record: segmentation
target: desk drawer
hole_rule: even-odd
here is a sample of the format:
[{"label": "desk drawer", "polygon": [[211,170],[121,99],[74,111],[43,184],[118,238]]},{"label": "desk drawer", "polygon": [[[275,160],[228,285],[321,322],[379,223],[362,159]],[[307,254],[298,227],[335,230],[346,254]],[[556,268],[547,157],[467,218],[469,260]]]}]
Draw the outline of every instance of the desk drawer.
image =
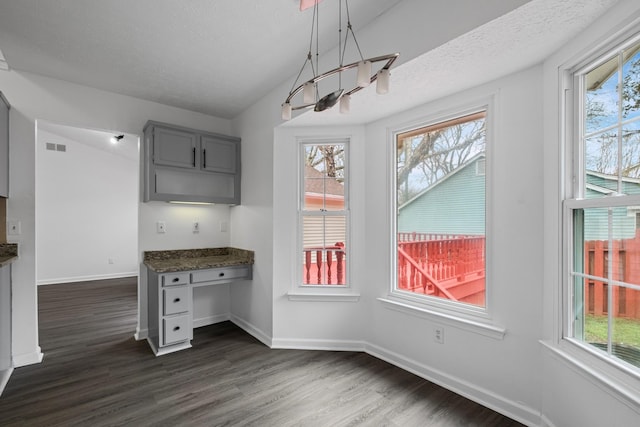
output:
[{"label": "desk drawer", "polygon": [[249,277],[250,266],[242,266],[240,267],[234,267],[210,269],[208,270],[195,271],[191,273],[191,283],[213,282],[219,280],[236,279],[245,277]]},{"label": "desk drawer", "polygon": [[170,273],[162,275],[162,286],[167,286],[184,285],[189,283],[189,272],[183,272],[181,273]]},{"label": "desk drawer", "polygon": [[164,339],[163,345],[168,345],[189,339],[191,326],[189,323],[189,314],[176,316],[163,319],[163,323]]},{"label": "desk drawer", "polygon": [[189,290],[188,286],[183,286],[179,287],[171,287],[163,290],[163,315],[169,315],[188,311],[189,305]]}]

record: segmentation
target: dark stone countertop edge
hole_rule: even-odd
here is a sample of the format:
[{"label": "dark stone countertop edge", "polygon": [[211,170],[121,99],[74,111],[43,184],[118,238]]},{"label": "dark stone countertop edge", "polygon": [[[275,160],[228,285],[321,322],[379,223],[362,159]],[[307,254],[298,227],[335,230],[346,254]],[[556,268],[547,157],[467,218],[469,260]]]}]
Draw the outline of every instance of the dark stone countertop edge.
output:
[{"label": "dark stone countertop edge", "polygon": [[254,263],[254,252],[242,249],[225,247],[227,248],[209,248],[185,250],[149,251],[144,251],[144,264],[152,270],[158,273],[165,273],[185,271],[251,265]]},{"label": "dark stone countertop edge", "polygon": [[0,266],[4,266],[10,264],[18,258],[18,245],[14,243],[0,243]]}]

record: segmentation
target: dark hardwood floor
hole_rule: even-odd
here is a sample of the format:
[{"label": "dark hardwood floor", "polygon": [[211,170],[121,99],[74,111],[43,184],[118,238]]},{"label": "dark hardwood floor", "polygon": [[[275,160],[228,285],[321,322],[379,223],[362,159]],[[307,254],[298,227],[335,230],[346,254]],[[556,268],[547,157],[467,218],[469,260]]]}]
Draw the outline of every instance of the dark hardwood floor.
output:
[{"label": "dark hardwood floor", "polygon": [[0,399],[0,426],[332,426],[521,426],[514,421],[398,368],[364,353],[284,350],[269,349],[229,321],[195,330],[192,349],[155,358],[145,341],[135,342],[134,337],[137,305],[135,279],[116,279],[101,281],[39,287],[40,344],[45,355],[43,363],[16,369]]}]

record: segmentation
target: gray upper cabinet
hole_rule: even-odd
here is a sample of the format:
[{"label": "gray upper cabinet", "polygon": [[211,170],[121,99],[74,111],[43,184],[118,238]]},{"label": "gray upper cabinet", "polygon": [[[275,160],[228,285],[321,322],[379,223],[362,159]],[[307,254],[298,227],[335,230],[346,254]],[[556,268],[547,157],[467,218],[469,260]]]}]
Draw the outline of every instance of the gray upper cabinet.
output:
[{"label": "gray upper cabinet", "polygon": [[182,131],[174,129],[169,129],[157,126],[153,130],[153,162],[158,165],[162,165],[189,168],[196,168],[198,152],[198,137],[196,133]]},{"label": "gray upper cabinet", "polygon": [[156,200],[161,201],[205,202],[235,205],[240,203],[240,139],[228,136],[156,122],[148,121],[144,129],[143,163],[144,175],[144,201]]},{"label": "gray upper cabinet", "polygon": [[0,197],[9,197],[9,115],[10,105],[1,92],[0,93]]},{"label": "gray upper cabinet", "polygon": [[236,174],[237,152],[237,143],[215,137],[203,135],[201,138],[202,150],[202,168],[207,171],[227,173]]}]

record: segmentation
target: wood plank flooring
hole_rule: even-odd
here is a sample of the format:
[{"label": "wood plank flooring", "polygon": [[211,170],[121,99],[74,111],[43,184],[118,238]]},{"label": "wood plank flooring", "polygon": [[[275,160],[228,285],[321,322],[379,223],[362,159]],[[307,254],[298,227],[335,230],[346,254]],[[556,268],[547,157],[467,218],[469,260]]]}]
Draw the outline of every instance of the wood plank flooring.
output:
[{"label": "wood plank flooring", "polygon": [[420,378],[364,353],[284,350],[271,350],[230,322],[195,329],[192,349],[155,358],[145,341],[135,342],[134,337],[137,305],[135,279],[114,279],[101,281],[39,287],[40,344],[45,355],[43,363],[16,369],[0,399],[0,426],[253,426],[328,426],[474,426],[509,427],[522,425]]}]

